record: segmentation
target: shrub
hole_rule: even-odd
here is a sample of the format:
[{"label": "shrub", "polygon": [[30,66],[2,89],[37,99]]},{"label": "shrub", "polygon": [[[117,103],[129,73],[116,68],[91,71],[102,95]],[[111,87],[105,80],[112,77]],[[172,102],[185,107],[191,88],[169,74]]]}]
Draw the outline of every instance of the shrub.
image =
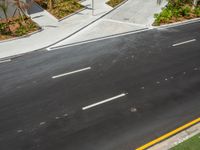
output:
[{"label": "shrub", "polygon": [[191,7],[188,6],[184,6],[180,8],[180,15],[185,16],[189,16],[189,15],[191,11]]},{"label": "shrub", "polygon": [[156,18],[155,23],[156,25],[160,25],[161,21],[162,22],[166,23],[168,21],[172,18],[173,14],[171,10],[167,8],[164,8],[162,12],[159,14],[155,14],[154,17]]},{"label": "shrub", "polygon": [[25,27],[21,25],[15,32],[16,36],[21,36],[26,34],[27,32],[28,34],[28,29]]},{"label": "shrub", "polygon": [[159,25],[163,23],[167,23],[176,22],[178,20],[182,20],[196,17],[200,17],[200,7],[197,5],[195,9],[193,9],[193,0],[169,0],[168,5],[164,8],[160,14],[155,14],[155,20],[154,25]]},{"label": "shrub", "polygon": [[196,7],[194,10],[194,14],[198,17],[200,17],[200,7]]},{"label": "shrub", "polygon": [[4,22],[1,22],[0,25],[0,32],[2,35],[4,35],[2,34],[7,35],[11,33],[9,28],[8,23]]},{"label": "shrub", "polygon": [[192,5],[193,4],[193,0],[169,0],[169,3],[175,8],[180,8],[182,6],[187,5],[185,4]]},{"label": "shrub", "polygon": [[30,33],[39,29],[39,28],[36,23],[35,23],[29,18],[25,18],[25,19],[22,23],[20,18],[19,20],[19,17],[15,17],[13,18],[9,18],[9,22],[2,20],[0,22],[0,40],[8,39],[9,38],[16,37],[20,36],[25,35],[28,33]]}]

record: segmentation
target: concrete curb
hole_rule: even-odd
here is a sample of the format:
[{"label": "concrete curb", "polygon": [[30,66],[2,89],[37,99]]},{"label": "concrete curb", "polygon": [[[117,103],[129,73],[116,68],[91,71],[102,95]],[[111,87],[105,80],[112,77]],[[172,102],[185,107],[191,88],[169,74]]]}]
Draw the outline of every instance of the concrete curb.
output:
[{"label": "concrete curb", "polygon": [[192,126],[193,126],[198,123],[200,122],[200,118],[198,118],[194,120],[180,127],[179,127],[176,129],[167,133],[156,139],[152,141],[151,141],[148,143],[136,149],[137,150],[146,150],[148,148],[152,147],[152,146],[161,142],[177,134],[177,133],[181,133],[180,132],[185,130]]},{"label": "concrete curb", "polygon": [[167,139],[147,149],[148,150],[169,150],[174,147],[188,140],[194,136],[200,133],[200,123],[198,123],[192,126],[187,129],[186,129]]},{"label": "concrete curb", "polygon": [[127,32],[120,33],[111,35],[110,36],[106,36],[98,38],[96,38],[92,39],[79,42],[77,42],[69,44],[57,46],[49,48],[46,49],[49,51],[60,48],[75,46],[79,45],[93,42],[107,39],[118,37],[125,35],[127,35],[137,33],[143,32],[149,30],[147,29],[149,28],[145,27],[144,28],[131,31]]},{"label": "concrete curb", "polygon": [[163,29],[161,28],[165,29],[163,28],[169,28],[179,26],[188,24],[193,23],[199,22],[200,20],[200,18],[193,18],[195,19],[191,19],[182,21],[169,24],[167,24],[159,26],[152,26],[153,29]]}]

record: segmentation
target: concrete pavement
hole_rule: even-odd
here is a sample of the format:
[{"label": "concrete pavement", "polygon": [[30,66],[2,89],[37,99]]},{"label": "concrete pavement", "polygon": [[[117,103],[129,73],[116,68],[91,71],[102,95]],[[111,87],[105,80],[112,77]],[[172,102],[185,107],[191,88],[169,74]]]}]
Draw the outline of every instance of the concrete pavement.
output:
[{"label": "concrete pavement", "polygon": [[167,4],[167,1],[163,0],[162,0],[160,4],[157,3],[157,0],[145,1],[147,0],[130,0],[117,9],[113,11],[107,15],[103,18],[99,20],[95,23],[69,38],[49,47],[51,48],[64,45],[71,45],[77,43],[79,43],[90,40],[97,39],[118,34],[126,33],[127,32],[131,32],[148,28],[152,28],[152,24],[154,21],[154,15],[155,13],[159,13],[163,7]]},{"label": "concrete pavement", "polygon": [[31,18],[43,28],[43,31],[37,33],[30,36],[11,41],[0,43],[0,59],[3,58],[15,55],[17,55],[29,52],[43,48],[53,44],[77,32],[89,24],[93,22],[106,13],[111,10],[113,9],[104,3],[107,1],[97,1],[95,7],[95,15],[92,15],[91,6],[91,0],[87,0],[82,2],[82,3],[86,8],[86,9],[66,19],[59,22],[58,20],[46,11],[42,9],[36,4],[35,3],[29,12],[30,14],[31,12]]},{"label": "concrete pavement", "polygon": [[[0,149],[7,150],[53,150],[57,149],[62,150],[103,150],[127,150],[134,149],[190,121],[199,117],[200,99],[200,81],[199,77],[200,73],[199,28],[200,22],[166,29],[155,29],[144,32],[105,40],[81,45],[68,48],[64,48],[54,51],[38,51],[13,59],[9,62],[0,63],[0,80],[1,84],[0,89]],[[192,39],[197,39],[195,41],[175,46],[173,44],[183,43]],[[88,109],[82,109],[92,105],[95,106]]]},{"label": "concrete pavement", "polygon": [[149,26],[151,26],[154,21],[154,15],[155,13],[159,13],[163,7],[167,4],[167,2],[166,0],[162,0],[160,4],[158,4],[157,0],[148,1],[144,0],[130,0],[124,5],[115,11],[111,12],[110,14],[106,16],[106,18],[123,22],[133,23],[138,24]]},{"label": "concrete pavement", "polygon": [[[106,0],[99,0],[95,1],[94,11],[94,15],[92,15],[91,7],[91,0],[86,0],[81,3],[88,8],[60,22],[54,17],[47,12],[36,5],[33,6],[29,12],[34,21],[38,23],[43,29],[43,31],[24,38],[7,42],[0,43],[0,59],[29,52],[40,49],[46,47],[54,47],[93,39],[122,33],[144,29],[149,27],[153,21],[153,17],[154,13],[161,11],[161,8],[166,4],[166,0],[160,5],[158,5],[156,0],[150,1],[130,0],[112,12],[95,23],[93,22],[105,14],[113,9],[109,6],[105,4]],[[89,23],[93,23],[93,24],[85,28]],[[67,39],[59,43],[59,41],[66,38]],[[54,44],[58,42],[58,44]]]}]

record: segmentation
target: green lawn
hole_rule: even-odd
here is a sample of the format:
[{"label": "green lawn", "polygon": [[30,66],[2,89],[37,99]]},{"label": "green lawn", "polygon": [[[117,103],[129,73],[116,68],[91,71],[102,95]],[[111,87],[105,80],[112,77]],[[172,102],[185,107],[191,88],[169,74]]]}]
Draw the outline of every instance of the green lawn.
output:
[{"label": "green lawn", "polygon": [[200,134],[197,134],[197,135],[187,140],[182,143],[179,144],[170,150],[200,150]]}]

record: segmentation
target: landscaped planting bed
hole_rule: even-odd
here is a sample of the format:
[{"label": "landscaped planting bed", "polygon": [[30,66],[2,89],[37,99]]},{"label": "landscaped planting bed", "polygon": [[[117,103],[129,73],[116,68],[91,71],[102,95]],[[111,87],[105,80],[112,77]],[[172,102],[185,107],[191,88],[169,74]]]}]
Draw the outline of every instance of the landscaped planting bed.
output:
[{"label": "landscaped planting bed", "polygon": [[52,14],[53,15],[58,19],[61,19],[73,13],[77,12],[77,11],[82,9],[83,7],[84,9],[84,6],[80,4],[78,0],[52,0],[51,4],[49,4],[50,2],[50,0],[39,0],[39,1],[37,0],[37,3],[42,7]]},{"label": "landscaped planting bed", "polygon": [[21,36],[26,35],[33,32],[38,30],[39,29],[41,28],[34,22],[29,18],[28,17],[24,17],[23,19],[19,17],[15,17],[13,18],[5,19],[1,19],[0,22],[0,40],[4,40],[7,39]]},{"label": "landscaped planting bed", "polygon": [[164,8],[160,14],[155,14],[155,21],[153,25],[159,26],[157,25],[159,25],[172,23],[180,21],[182,21],[186,20],[200,17],[200,3],[198,3],[195,7],[193,4],[193,0],[169,0],[168,5]]},{"label": "landscaped planting bed", "polygon": [[109,6],[114,7],[118,5],[124,1],[125,0],[110,0],[105,4],[111,5]]}]

